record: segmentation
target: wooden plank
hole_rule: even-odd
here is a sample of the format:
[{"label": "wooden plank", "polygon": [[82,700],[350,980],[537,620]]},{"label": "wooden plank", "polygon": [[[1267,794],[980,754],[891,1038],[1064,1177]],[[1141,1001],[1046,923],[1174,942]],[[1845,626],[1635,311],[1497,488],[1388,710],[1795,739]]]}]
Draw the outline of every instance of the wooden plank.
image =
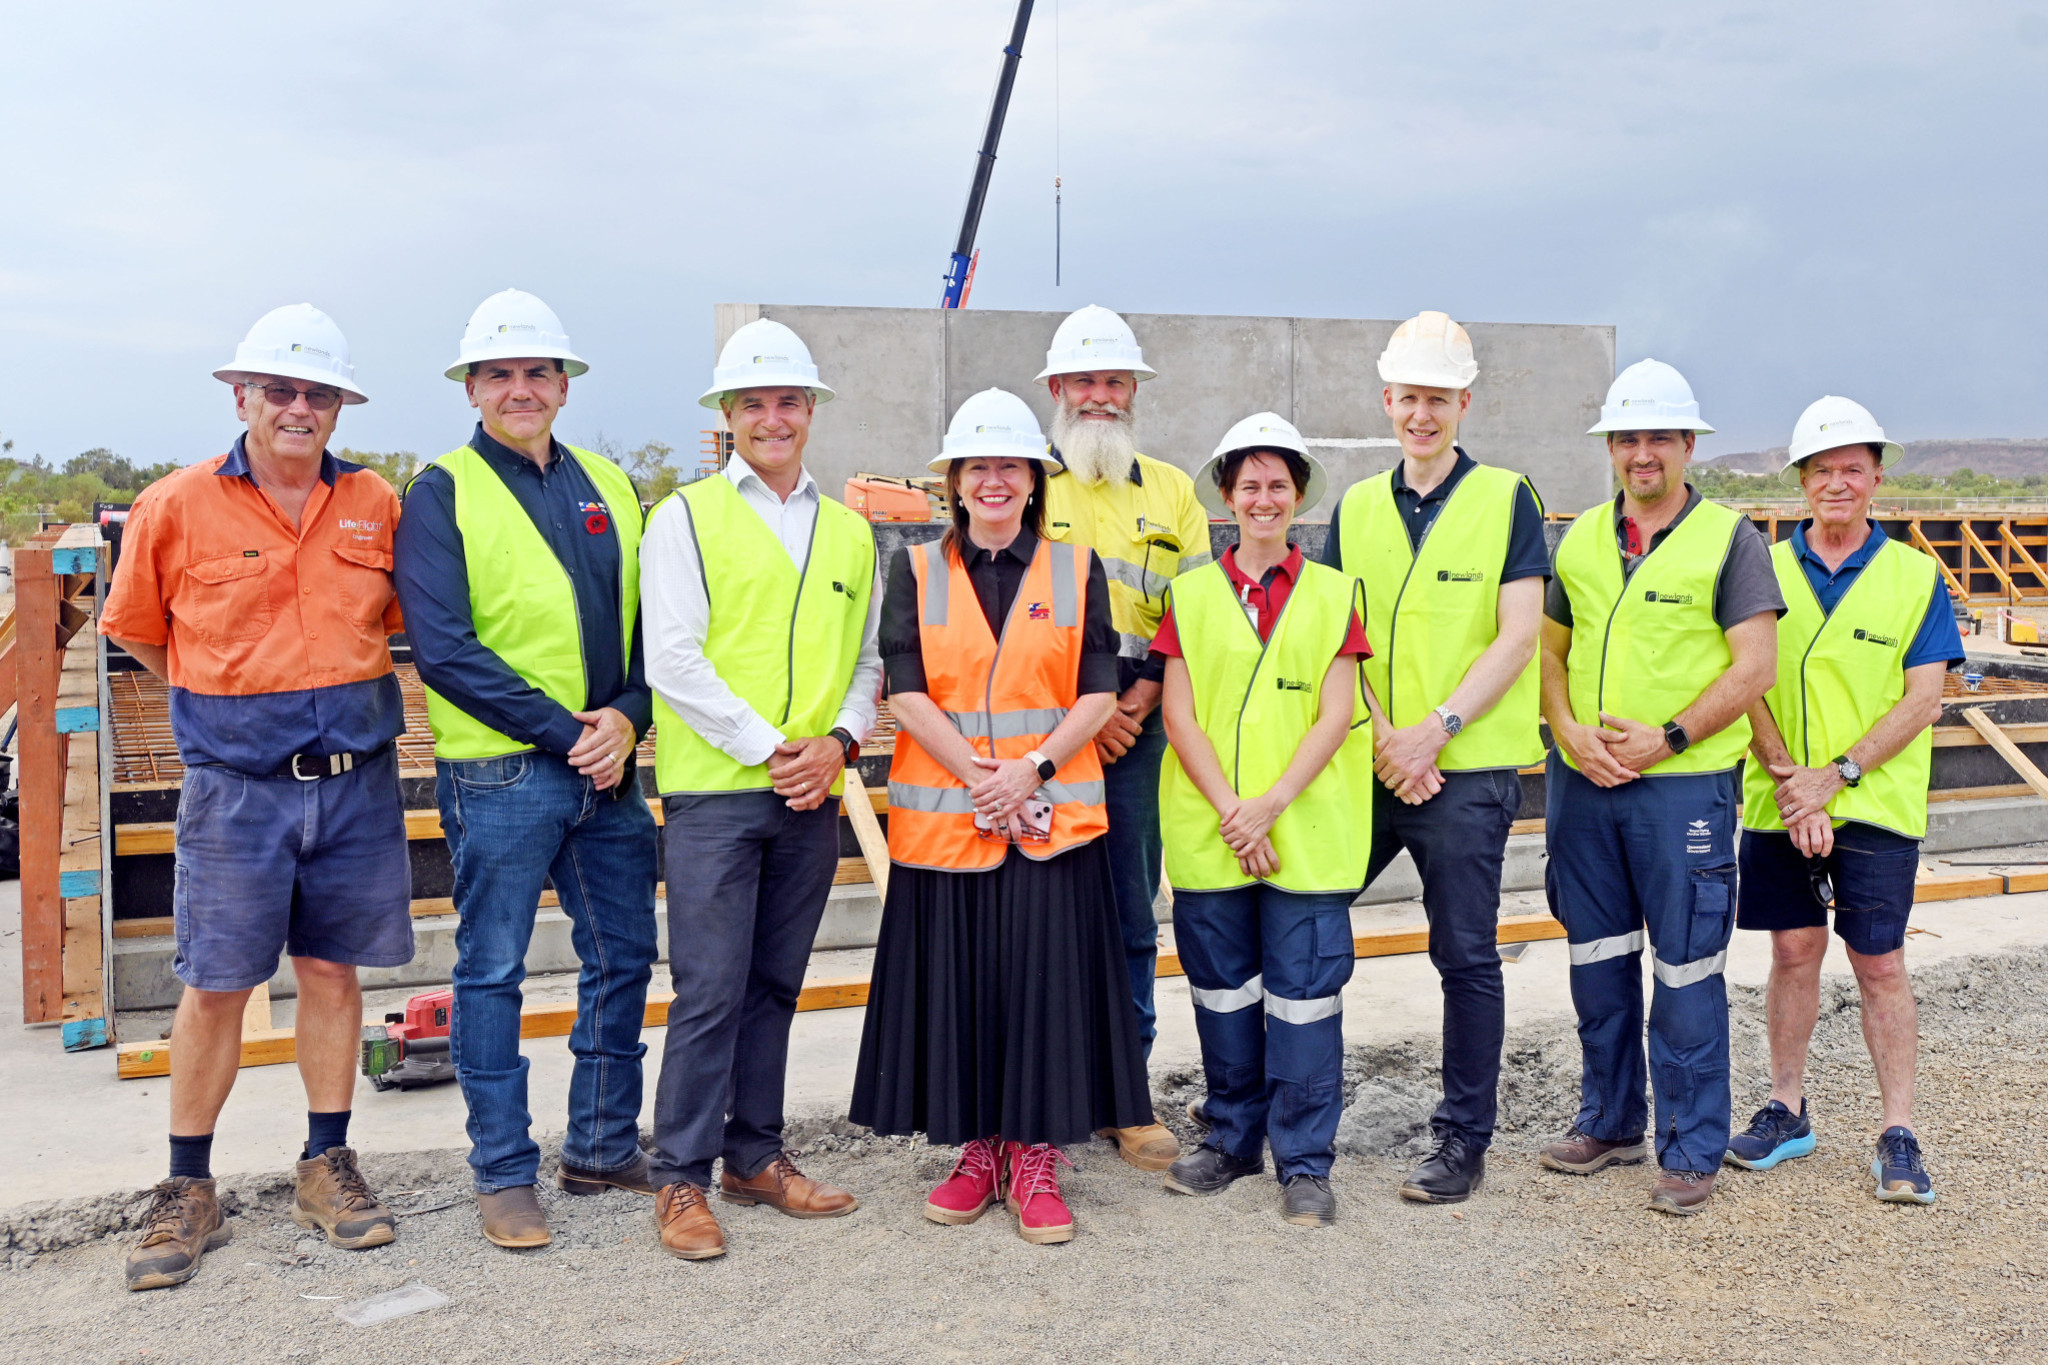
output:
[{"label": "wooden plank", "polygon": [[2005,879],[1997,875],[1958,874],[1954,875],[1923,874],[1915,880],[1914,903],[1942,901],[2000,895],[2005,894]]},{"label": "wooden plank", "polygon": [[1971,594],[1967,587],[1942,557],[1933,543],[1924,535],[1919,517],[1913,517],[1908,522],[1911,542],[1935,561],[1942,576],[1958,600],[1969,601]]},{"label": "wooden plank", "polygon": [[242,1033],[245,1038],[257,1034],[273,1031],[271,995],[267,981],[258,984],[251,992],[245,1003],[242,1027]]},{"label": "wooden plank", "polygon": [[15,656],[17,614],[11,608],[0,622],[0,714],[14,706],[17,698]]},{"label": "wooden plank", "polygon": [[[1968,546],[1976,551],[1990,571],[2012,597],[2017,598],[2018,594],[2009,575],[1982,539],[1978,537],[1967,519],[1958,522],[1961,535]],[[1968,569],[1968,560],[1966,555],[1963,560],[1966,576],[1972,571]]]},{"label": "wooden plank", "polygon": [[[66,899],[62,960],[64,993],[63,1018],[73,1021],[105,1017],[106,955],[103,934],[100,763],[99,735],[78,731],[67,741],[64,804],[60,823],[59,894]],[[84,714],[98,720],[98,636],[88,629],[62,654],[56,713],[62,731],[64,716]],[[84,1034],[73,1040],[73,1050],[90,1045]]]},{"label": "wooden plank", "polygon": [[2033,557],[2021,540],[2014,535],[2008,522],[2001,519],[1999,526],[1999,536],[2012,554],[2017,556],[2025,572],[2033,575],[2037,582],[2036,595],[2048,595],[2048,574]]},{"label": "wooden plank", "polygon": [[2003,878],[2005,894],[2017,894],[2033,892],[2048,891],[2048,872],[2010,874]]},{"label": "wooden plank", "polygon": [[842,808],[851,823],[877,894],[886,900],[890,864],[889,851],[866,786],[857,769],[848,766],[844,773],[844,796]]},{"label": "wooden plank", "polygon": [[1981,708],[1971,707],[1963,710],[1964,718],[2037,794],[2048,800],[2048,777],[2019,749],[2015,740],[2017,732],[2045,727],[2017,726],[2006,729],[1994,723]]},{"label": "wooden plank", "polygon": [[62,965],[64,915],[59,876],[67,742],[55,727],[59,677],[56,653],[58,600],[49,547],[33,545],[17,548],[14,557],[19,637],[16,649],[19,735],[19,827],[21,866],[23,1017],[26,1023],[56,1022],[62,1017]]},{"label": "wooden plank", "polygon": [[[1954,747],[1999,746],[1973,720],[1969,726],[1939,725],[1932,727],[1932,745],[1937,748]],[[2048,723],[2025,723],[1999,727],[1992,721],[1994,729],[2001,729],[2006,740],[2016,744],[2048,742]],[[1967,721],[1972,711],[1983,714],[1979,708],[1966,708],[1963,713]]]}]

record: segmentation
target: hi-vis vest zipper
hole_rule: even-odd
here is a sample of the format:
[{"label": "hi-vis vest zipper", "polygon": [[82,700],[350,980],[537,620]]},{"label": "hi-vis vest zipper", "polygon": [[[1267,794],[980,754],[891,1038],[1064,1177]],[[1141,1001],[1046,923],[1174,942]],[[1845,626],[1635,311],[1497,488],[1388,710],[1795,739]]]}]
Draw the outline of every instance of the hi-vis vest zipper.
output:
[{"label": "hi-vis vest zipper", "polygon": [[[1732,654],[1714,613],[1718,577],[1744,518],[1717,503],[1702,499],[1626,579],[1615,535],[1612,503],[1602,503],[1577,517],[1559,545],[1554,566],[1569,598],[1574,619],[1568,667],[1569,695],[1574,718],[1584,725],[1598,725],[1601,711],[1661,727],[1671,721],[1732,665]],[[1649,770],[1648,776],[1732,770],[1743,758],[1753,732],[1746,715]]]},{"label": "hi-vis vest zipper", "polygon": [[[584,710],[588,701],[580,622],[571,578],[524,508],[482,456],[466,444],[433,461],[448,473],[454,486],[456,523],[463,537],[473,621],[478,639],[532,686],[569,710]],[[643,528],[638,498],[629,478],[612,463],[586,450],[565,446],[606,500],[620,549],[620,610],[623,656],[629,658],[639,599],[638,547]],[[426,697],[436,758],[453,761],[488,758],[530,751],[532,747],[494,730],[428,687]]]},{"label": "hi-vis vest zipper", "polygon": [[[1772,562],[1789,611],[1778,623],[1778,680],[1765,699],[1795,764],[1810,767],[1831,763],[1860,741],[1905,694],[1904,658],[1928,610],[1938,570],[1930,556],[1889,539],[1860,572],[1831,613],[1824,613],[1789,539],[1773,546]],[[1900,753],[1864,774],[1856,788],[1844,788],[1827,805],[1833,821],[1858,820],[1916,839],[1925,837],[1932,740],[1931,730],[1922,730]],[[1745,771],[1743,826],[1760,832],[1784,830],[1774,794],[1777,781],[1753,756]]]},{"label": "hi-vis vest zipper", "polygon": [[[1466,472],[1412,553],[1406,525],[1392,495],[1391,470],[1354,484],[1341,505],[1343,569],[1364,581],[1367,611],[1366,628],[1375,653],[1364,663],[1364,673],[1395,729],[1417,724],[1452,694],[1474,662],[1497,638],[1500,577],[1512,532],[1517,491],[1527,480],[1512,471],[1480,464]],[[1436,766],[1445,771],[1529,766],[1541,761],[1544,752],[1538,727],[1541,676],[1534,659],[1493,708],[1473,719],[1443,749]]]},{"label": "hi-vis vest zipper", "polygon": [[[1268,641],[1261,641],[1220,564],[1208,564],[1176,580],[1170,594],[1176,629],[1192,686],[1197,723],[1213,745],[1232,787],[1242,798],[1263,794],[1280,777],[1317,718],[1322,682],[1345,639],[1360,590],[1356,580],[1320,564],[1306,561]],[[1352,730],[1337,754],[1278,818],[1269,835],[1281,867],[1266,883],[1294,892],[1355,892],[1362,886],[1370,851],[1374,777],[1372,727],[1361,694],[1354,688]],[[1218,832],[1218,817],[1170,749],[1164,759],[1161,781],[1161,824],[1168,881],[1178,890],[1227,889],[1251,884]]]},{"label": "hi-vis vest zipper", "polygon": [[[858,658],[872,591],[875,549],[871,525],[842,504],[821,495],[803,570],[799,571],[779,539],[725,476],[714,476],[683,486],[654,508],[649,517],[687,515],[697,545],[711,614],[703,652],[732,691],[787,736],[812,737],[826,734],[834,724]],[[655,693],[656,781],[662,796],[770,789],[767,765],[744,766],[701,737]],[[831,796],[841,795],[844,775],[834,776]]]}]

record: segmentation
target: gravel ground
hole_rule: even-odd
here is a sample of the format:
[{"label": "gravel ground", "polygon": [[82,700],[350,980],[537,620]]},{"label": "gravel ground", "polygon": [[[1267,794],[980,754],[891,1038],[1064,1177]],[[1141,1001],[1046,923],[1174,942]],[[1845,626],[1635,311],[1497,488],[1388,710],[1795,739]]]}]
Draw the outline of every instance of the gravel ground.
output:
[{"label": "gravel ground", "polygon": [[[543,1251],[508,1254],[481,1241],[458,1152],[374,1158],[367,1171],[404,1218],[397,1244],[365,1253],[339,1252],[289,1224],[282,1173],[227,1180],[235,1239],[181,1289],[131,1296],[119,1284],[135,1205],[116,1199],[71,1201],[0,1214],[1,1359],[52,1362],[208,1361],[619,1362],[935,1359],[1574,1361],[1778,1359],[1944,1361],[2048,1357],[2048,1229],[2048,949],[1940,963],[1919,977],[1923,1030],[1921,1131],[1941,1200],[1930,1209],[1881,1205],[1870,1197],[1867,1169],[1878,1110],[1852,983],[1826,983],[1811,1080],[1820,1152],[1767,1175],[1729,1170],[1707,1213],[1682,1221],[1645,1212],[1645,1168],[1576,1179],[1539,1170],[1530,1153],[1569,1120],[1576,1091],[1577,1043],[1563,1023],[1510,1034],[1501,1127],[1485,1191],[1458,1209],[1406,1206],[1394,1196],[1432,1104],[1433,1040],[1353,1051],[1337,1181],[1345,1219],[1329,1230],[1283,1224],[1270,1181],[1246,1181],[1210,1201],[1170,1196],[1099,1143],[1077,1153],[1066,1183],[1081,1232],[1066,1246],[1028,1247],[999,1212],[968,1228],[939,1228],[918,1214],[923,1191],[945,1173],[951,1154],[817,1119],[792,1125],[807,1170],[856,1190],[864,1206],[845,1220],[800,1222],[761,1208],[720,1207],[732,1251],[721,1261],[687,1265],[658,1253],[649,1201],[618,1192],[583,1200],[545,1191],[558,1240]],[[1738,1120],[1765,1094],[1761,991],[1734,991]],[[417,1280],[448,1295],[445,1307],[366,1329],[338,1321],[337,1307]],[[1193,1075],[1159,1077],[1163,1115],[1197,1092]]]}]

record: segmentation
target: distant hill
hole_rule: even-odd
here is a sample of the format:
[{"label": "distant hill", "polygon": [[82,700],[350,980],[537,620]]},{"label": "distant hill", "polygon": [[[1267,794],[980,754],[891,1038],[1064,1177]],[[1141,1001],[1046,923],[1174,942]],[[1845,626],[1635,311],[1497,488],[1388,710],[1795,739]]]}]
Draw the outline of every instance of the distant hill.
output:
[{"label": "distant hill", "polygon": [[[1966,468],[1976,473],[2011,479],[2048,475],[2048,438],[1984,438],[1974,439],[1912,441],[1903,443],[1905,454],[1893,472],[1943,476]],[[1721,469],[1751,474],[1774,473],[1782,468],[1789,448],[1779,447],[1768,450],[1726,454],[1699,463]]]}]

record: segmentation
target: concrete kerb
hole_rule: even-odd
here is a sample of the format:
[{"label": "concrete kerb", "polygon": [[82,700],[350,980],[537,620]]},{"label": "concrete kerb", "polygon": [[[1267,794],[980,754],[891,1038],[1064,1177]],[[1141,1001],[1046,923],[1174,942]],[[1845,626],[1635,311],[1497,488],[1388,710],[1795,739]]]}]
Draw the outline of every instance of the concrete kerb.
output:
[{"label": "concrete kerb", "polygon": [[[1923,849],[1930,854],[2048,841],[2048,804],[2029,796],[1934,804]],[[116,939],[114,957],[116,996],[124,1010],[171,1008],[182,989],[171,969],[176,947],[166,938]],[[446,984],[454,962],[456,917],[449,915],[415,920],[417,950],[413,962],[396,969],[364,969],[362,976],[366,989]],[[873,947],[879,930],[881,906],[871,885],[834,887],[814,947],[818,951]],[[526,961],[528,975],[576,971],[578,966],[567,917],[555,908],[540,911]],[[1543,887],[1545,848],[1542,834],[1525,834],[1509,839],[1502,879],[1503,892],[1539,891]],[[1356,902],[1360,908],[1419,899],[1421,879],[1404,852]],[[282,963],[270,986],[273,997],[291,997],[297,988],[288,964]],[[662,962],[667,960],[667,921],[658,915]],[[1171,923],[1171,902],[1162,896],[1159,906],[1161,921]]]}]

